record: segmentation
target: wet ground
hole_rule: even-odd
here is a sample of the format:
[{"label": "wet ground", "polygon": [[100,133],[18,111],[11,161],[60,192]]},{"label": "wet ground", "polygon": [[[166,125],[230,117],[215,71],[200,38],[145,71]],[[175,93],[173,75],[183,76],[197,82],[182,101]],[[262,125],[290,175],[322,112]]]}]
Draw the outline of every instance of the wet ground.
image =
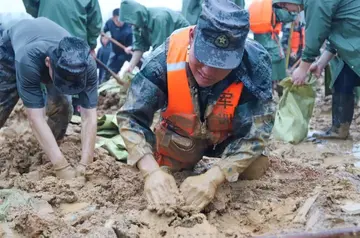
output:
[{"label": "wet ground", "polygon": [[[360,112],[357,107],[350,139],[345,141],[330,141],[304,142],[298,145],[292,145],[272,140],[266,150],[270,159],[270,168],[260,180],[242,181],[221,186],[214,201],[200,214],[179,214],[169,217],[157,215],[146,210],[146,202],[143,195],[143,181],[136,170],[116,161],[101,149],[96,151],[95,162],[89,166],[86,176],[87,181],[84,185],[78,181],[65,182],[55,178],[52,167],[31,133],[25,119],[24,111],[19,104],[5,128],[0,130],[0,189],[19,189],[38,201],[42,206],[18,206],[11,208],[11,212],[2,219],[0,227],[0,237],[243,237],[307,231],[318,231],[336,228],[359,226],[360,220],[360,197],[359,193],[360,183],[360,134],[358,116]],[[311,121],[311,131],[325,129],[331,123],[331,98],[321,97],[323,91],[319,89],[314,115]],[[73,165],[80,160],[80,143],[79,126],[71,125],[61,149],[65,156]],[[102,112],[113,113],[121,99],[113,95],[106,95],[101,103]],[[190,173],[178,173],[174,175],[179,185]],[[0,202],[0,212],[2,207],[5,196]],[[109,103],[112,99],[116,104]]]}]

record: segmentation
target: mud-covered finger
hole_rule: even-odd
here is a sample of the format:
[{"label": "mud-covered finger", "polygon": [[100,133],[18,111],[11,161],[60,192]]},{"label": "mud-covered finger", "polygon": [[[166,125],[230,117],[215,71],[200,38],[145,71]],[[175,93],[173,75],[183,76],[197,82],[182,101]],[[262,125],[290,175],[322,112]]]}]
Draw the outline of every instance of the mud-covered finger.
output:
[{"label": "mud-covered finger", "polygon": [[191,192],[183,195],[185,199],[185,205],[189,206],[193,206],[195,203],[197,199],[197,195],[196,192]]},{"label": "mud-covered finger", "polygon": [[172,207],[165,209],[165,215],[169,217],[172,216],[176,215],[175,208],[170,208]]},{"label": "mud-covered finger", "polygon": [[177,197],[180,195],[176,187],[175,188],[170,185],[167,185],[166,188],[167,192],[166,190],[167,197],[166,202],[168,205],[175,205],[177,202]]},{"label": "mud-covered finger", "polygon": [[148,204],[148,207],[155,208],[156,206],[154,196],[152,191],[150,190],[146,190],[145,193]]},{"label": "mud-covered finger", "polygon": [[159,205],[158,207],[157,205],[156,212],[157,210],[157,215],[161,215],[165,213],[165,207],[163,205]]},{"label": "mud-covered finger", "polygon": [[206,200],[206,199],[202,201],[201,201],[196,208],[197,211],[200,212],[212,201],[210,200]]},{"label": "mud-covered finger", "polygon": [[184,206],[185,204],[185,200],[184,196],[180,193],[179,193],[176,198],[176,204],[179,206]]}]

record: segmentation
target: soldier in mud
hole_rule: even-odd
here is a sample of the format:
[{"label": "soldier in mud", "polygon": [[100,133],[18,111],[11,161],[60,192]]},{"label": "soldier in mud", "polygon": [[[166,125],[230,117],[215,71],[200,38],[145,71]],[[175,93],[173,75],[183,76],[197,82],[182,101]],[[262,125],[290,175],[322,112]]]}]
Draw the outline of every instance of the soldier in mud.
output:
[{"label": "soldier in mud", "polygon": [[144,52],[148,51],[152,46],[154,50],[161,45],[174,30],[184,27],[189,26],[188,21],[179,13],[167,8],[147,8],[144,6],[133,0],[124,0],[121,2],[120,13],[120,21],[133,25],[133,41],[132,46],[127,47],[125,51],[129,54],[132,53],[132,57],[127,71],[132,72],[135,67],[139,63]]},{"label": "soldier in mud", "polygon": [[[0,127],[3,126],[20,97],[24,104],[30,125],[42,148],[52,163],[58,177],[64,179],[70,179],[83,176],[86,166],[92,161],[95,143],[97,119],[96,111],[97,101],[97,79],[96,64],[90,53],[90,48],[86,42],[79,38],[73,37],[64,29],[52,21],[41,17],[34,19],[28,19],[20,21],[8,29],[0,32]],[[72,168],[59,149],[58,143],[64,138],[68,124],[72,116],[71,95],[78,95],[82,109],[82,153],[81,160],[76,168]],[[48,116],[47,122],[44,116]]]},{"label": "soldier in mud", "polygon": [[[27,12],[28,13],[35,18],[38,17],[45,17],[53,21],[65,29],[73,36],[79,37],[88,43],[91,49],[91,53],[95,58],[95,49],[97,45],[97,39],[100,34],[102,25],[102,16],[98,0],[27,0],[23,0],[24,5]],[[76,97],[73,97],[72,101],[75,115],[80,115],[80,110],[79,103]]]},{"label": "soldier in mud", "polygon": [[[304,10],[306,23],[305,30],[305,47],[302,56],[302,60],[298,68],[293,72],[292,76],[294,84],[299,85],[304,84],[309,72],[313,73],[316,77],[320,77],[322,72],[331,60],[332,80],[332,126],[326,131],[320,133],[316,133],[312,136],[319,139],[346,139],[349,135],[350,126],[353,118],[355,102],[354,88],[360,85],[360,38],[355,36],[360,36],[360,1],[356,0],[336,0],[318,1],[290,0],[273,0],[274,7],[283,8],[291,12],[299,12]],[[327,46],[319,58],[321,48],[325,41]]]},{"label": "soldier in mud", "polygon": [[[121,134],[129,154],[127,163],[138,168],[145,179],[144,191],[150,207],[160,212],[185,203],[185,207],[200,211],[213,199],[218,186],[226,181],[235,182],[248,166],[261,156],[270,135],[273,126],[275,109],[272,98],[271,65],[270,56],[260,44],[247,38],[249,30],[249,17],[247,11],[228,0],[205,0],[197,25],[177,30],[160,46],[152,54],[144,64],[142,69],[133,79],[126,102],[117,115]],[[204,156],[222,158],[203,174],[187,178],[178,189],[171,172],[192,169]],[[161,118],[153,133],[150,128],[154,113],[161,108]]]}]

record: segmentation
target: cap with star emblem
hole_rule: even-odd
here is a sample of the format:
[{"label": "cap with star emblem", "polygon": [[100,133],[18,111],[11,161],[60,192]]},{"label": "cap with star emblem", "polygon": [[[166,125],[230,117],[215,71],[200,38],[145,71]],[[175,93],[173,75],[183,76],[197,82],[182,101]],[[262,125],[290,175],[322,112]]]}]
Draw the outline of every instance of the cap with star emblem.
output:
[{"label": "cap with star emblem", "polygon": [[239,66],[242,60],[246,39],[249,32],[249,16],[246,10],[243,9],[231,1],[229,0],[204,0],[202,11],[197,24],[195,32],[195,42],[194,46],[195,56],[199,61],[206,65],[217,68],[226,69],[233,69]]}]

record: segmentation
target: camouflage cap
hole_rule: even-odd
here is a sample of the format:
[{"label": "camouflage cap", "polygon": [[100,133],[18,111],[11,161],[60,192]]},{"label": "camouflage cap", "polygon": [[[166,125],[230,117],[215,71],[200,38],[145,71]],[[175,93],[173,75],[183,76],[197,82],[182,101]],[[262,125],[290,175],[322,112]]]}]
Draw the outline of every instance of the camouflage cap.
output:
[{"label": "camouflage cap", "polygon": [[202,11],[197,24],[195,34],[195,42],[194,47],[195,56],[199,61],[208,66],[224,69],[233,69],[239,66],[242,60],[246,39],[249,32],[249,17],[248,12],[229,0],[205,0],[203,4]]},{"label": "camouflage cap", "polygon": [[52,69],[52,78],[54,85],[59,92],[65,94],[72,95],[77,94],[81,92],[85,89],[86,85],[87,77],[87,68],[89,64],[90,58],[90,48],[88,44],[83,40],[79,38],[75,37],[65,37],[60,41],[58,46],[55,50],[51,51],[49,55]]}]

